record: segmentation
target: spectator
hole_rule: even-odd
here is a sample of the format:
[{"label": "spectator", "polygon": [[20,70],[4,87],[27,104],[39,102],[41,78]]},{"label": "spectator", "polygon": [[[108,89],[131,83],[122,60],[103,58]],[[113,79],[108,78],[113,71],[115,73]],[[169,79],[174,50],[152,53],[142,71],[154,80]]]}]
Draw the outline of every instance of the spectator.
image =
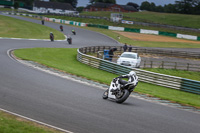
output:
[{"label": "spectator", "polygon": [[126,42],[124,46],[123,47],[125,53],[127,49],[128,48]]},{"label": "spectator", "polygon": [[117,36],[117,39],[120,40],[120,36]]},{"label": "spectator", "polygon": [[132,46],[130,45],[128,49],[128,52],[132,52]]},{"label": "spectator", "polygon": [[114,55],[114,53],[117,49],[118,48],[113,48],[109,50],[109,61],[112,61],[112,59]]},{"label": "spectator", "polygon": [[44,20],[41,20],[42,25],[44,25]]}]

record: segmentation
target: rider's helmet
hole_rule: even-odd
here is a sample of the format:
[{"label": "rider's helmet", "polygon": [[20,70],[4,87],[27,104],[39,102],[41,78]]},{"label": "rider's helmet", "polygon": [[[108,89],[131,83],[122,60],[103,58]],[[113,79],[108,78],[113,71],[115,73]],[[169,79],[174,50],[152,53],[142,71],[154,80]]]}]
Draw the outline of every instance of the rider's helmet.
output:
[{"label": "rider's helmet", "polygon": [[134,76],[136,76],[136,73],[134,71],[130,71],[129,74],[129,75]]}]

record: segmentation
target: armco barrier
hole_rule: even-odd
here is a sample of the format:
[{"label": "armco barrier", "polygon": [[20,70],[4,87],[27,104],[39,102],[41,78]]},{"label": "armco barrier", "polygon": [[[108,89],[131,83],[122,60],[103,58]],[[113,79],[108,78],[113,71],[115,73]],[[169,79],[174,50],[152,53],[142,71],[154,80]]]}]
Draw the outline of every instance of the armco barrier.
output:
[{"label": "armco barrier", "polygon": [[194,93],[199,94],[200,94],[200,85],[199,81],[197,81],[186,79],[182,79],[181,86],[181,90]]},{"label": "armco barrier", "polygon": [[[132,50],[132,52],[135,52],[141,54],[153,54],[160,55],[169,56],[178,57],[189,58],[193,58],[200,59],[200,53],[198,52],[193,52],[181,51],[171,50],[155,49],[150,49],[139,47],[133,47]],[[96,52],[105,50],[106,49],[108,50],[112,47],[110,46],[98,46],[94,47],[87,47],[83,48],[83,52],[85,53],[90,52],[88,51],[89,49],[91,53],[92,52]],[[119,51],[123,51],[123,50],[122,46],[118,46],[116,47]]]},{"label": "armco barrier", "polygon": [[124,31],[131,32],[133,32],[140,33],[140,29],[135,29],[129,28],[125,28]]},{"label": "armco barrier", "polygon": [[137,74],[139,77],[139,81],[140,81],[157,85],[174,89],[180,90],[197,94],[200,94],[200,81],[197,81],[186,79],[179,77],[172,76],[156,73],[143,70],[134,68],[130,68],[125,66],[119,65],[115,63],[88,55],[85,53],[92,52],[96,52],[101,49],[98,47],[91,47],[89,48],[79,48],[77,51],[77,60],[80,62],[99,69],[120,75],[127,74],[129,71],[134,70]]},{"label": "armco barrier", "polygon": [[91,27],[101,28],[104,29],[108,29],[108,26],[104,25],[94,24],[89,24],[86,26]]},{"label": "armco barrier", "polygon": [[159,31],[159,35],[169,36],[174,37],[178,36],[177,35],[176,33],[165,32]]},{"label": "armco barrier", "polygon": [[193,40],[197,40],[197,36],[187,35],[181,34],[177,34],[177,38],[181,38]]},{"label": "armco barrier", "polygon": [[141,29],[140,32],[140,33],[149,34],[153,34],[158,35],[160,33],[158,31],[152,30]]}]

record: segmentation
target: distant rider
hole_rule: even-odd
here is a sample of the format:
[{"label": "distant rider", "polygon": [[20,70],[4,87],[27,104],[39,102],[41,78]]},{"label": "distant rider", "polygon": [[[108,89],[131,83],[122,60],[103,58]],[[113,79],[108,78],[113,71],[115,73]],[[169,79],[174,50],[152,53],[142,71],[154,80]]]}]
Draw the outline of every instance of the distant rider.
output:
[{"label": "distant rider", "polygon": [[63,31],[63,27],[64,26],[60,25],[60,30]]},{"label": "distant rider", "polygon": [[54,41],[54,36],[52,32],[50,32],[50,40],[53,41]]},{"label": "distant rider", "polygon": [[67,35],[67,40],[69,44],[72,44],[72,39],[70,35]]},{"label": "distant rider", "polygon": [[73,28],[72,32],[75,36],[76,34],[76,33],[74,29]]}]

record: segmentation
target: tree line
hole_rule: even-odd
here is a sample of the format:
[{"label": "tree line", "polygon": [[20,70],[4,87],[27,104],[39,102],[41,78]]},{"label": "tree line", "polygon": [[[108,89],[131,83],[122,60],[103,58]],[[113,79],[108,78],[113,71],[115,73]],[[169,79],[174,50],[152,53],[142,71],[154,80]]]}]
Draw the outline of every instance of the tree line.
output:
[{"label": "tree line", "polygon": [[151,3],[147,1],[141,3],[140,10],[144,10],[156,12],[174,13],[189,14],[194,14],[199,15],[200,13],[200,0],[178,0],[180,1],[175,1],[175,4],[170,4],[162,6],[160,5],[156,6],[154,2],[151,2]]},{"label": "tree line", "polygon": [[[133,6],[137,9],[150,11],[157,12],[173,13],[190,14],[195,14],[199,15],[200,13],[200,0],[179,0],[175,1],[175,4],[169,4],[162,6],[161,5],[155,6],[157,5],[153,2],[149,3],[151,2],[146,1],[142,2],[140,6],[137,4],[132,2],[128,2],[127,5]],[[57,2],[70,3],[75,9],[79,0],[49,0],[52,2]],[[116,0],[88,0],[89,3],[94,4],[96,2],[111,3],[116,4]],[[15,0],[15,2],[23,2],[25,5],[26,6],[32,7],[34,0]],[[84,8],[83,6],[82,9]]]}]

